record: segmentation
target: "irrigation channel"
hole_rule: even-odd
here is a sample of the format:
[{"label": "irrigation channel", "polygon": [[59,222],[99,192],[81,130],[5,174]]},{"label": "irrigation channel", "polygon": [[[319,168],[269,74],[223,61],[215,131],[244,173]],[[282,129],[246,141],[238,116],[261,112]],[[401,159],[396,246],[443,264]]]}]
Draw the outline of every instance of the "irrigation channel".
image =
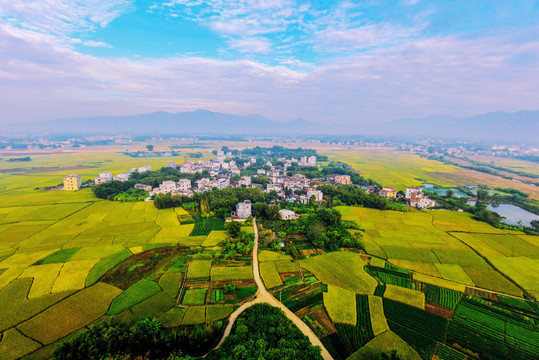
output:
[{"label": "irrigation channel", "polygon": [[258,303],[267,303],[282,310],[285,314],[310,341],[313,346],[319,346],[322,350],[321,354],[324,360],[333,360],[333,358],[316,335],[303,321],[267,291],[259,274],[258,253],[258,244],[259,240],[258,231],[255,218],[253,221],[255,239],[254,247],[252,252],[253,256],[252,265],[253,263],[253,275],[258,288],[255,299],[242,305],[230,315],[229,321],[222,338],[215,349],[218,349],[229,335],[234,323],[239,315],[246,309],[251,306]]}]

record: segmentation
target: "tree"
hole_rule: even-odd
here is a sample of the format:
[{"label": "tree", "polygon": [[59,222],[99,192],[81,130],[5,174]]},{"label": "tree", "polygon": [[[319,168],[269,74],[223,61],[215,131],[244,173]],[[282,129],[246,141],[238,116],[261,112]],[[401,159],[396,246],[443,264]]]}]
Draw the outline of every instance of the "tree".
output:
[{"label": "tree", "polygon": [[450,199],[453,198],[454,194],[454,191],[450,189],[448,190],[447,190],[446,194],[446,198]]},{"label": "tree", "polygon": [[477,191],[477,199],[478,201],[482,201],[487,200],[488,196],[488,191],[483,189],[481,189]]},{"label": "tree", "polygon": [[150,145],[146,145],[147,150],[149,151],[153,151],[154,147],[154,145],[148,144]]},{"label": "tree", "polygon": [[227,229],[228,232],[231,237],[235,238],[239,237],[241,231],[241,227],[240,223],[236,222],[237,221],[233,221],[228,224]]}]

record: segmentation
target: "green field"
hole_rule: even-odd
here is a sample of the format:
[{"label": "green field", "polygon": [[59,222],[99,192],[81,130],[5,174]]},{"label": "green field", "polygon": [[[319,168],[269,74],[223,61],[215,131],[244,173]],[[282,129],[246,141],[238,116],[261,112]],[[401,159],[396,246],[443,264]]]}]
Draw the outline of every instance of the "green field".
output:
[{"label": "green field", "polygon": [[210,276],[210,273],[212,262],[211,260],[194,260],[189,264],[188,273],[188,278],[206,278]]},{"label": "green field", "polygon": [[451,165],[447,165],[438,161],[426,159],[414,154],[407,152],[396,151],[392,149],[367,149],[363,148],[355,151],[349,150],[325,150],[320,153],[328,155],[329,160],[340,161],[347,163],[355,169],[360,171],[363,176],[367,177],[379,182],[385,186],[389,186],[394,187],[400,190],[404,190],[408,186],[418,186],[422,185],[424,181],[417,180],[422,178],[428,182],[433,182],[443,186],[450,186],[455,184],[441,181],[432,175],[439,173],[450,173],[459,172],[459,168]]},{"label": "green field", "polygon": [[211,269],[211,281],[230,280],[236,280],[253,279],[253,271],[251,266],[219,267],[213,266]]},{"label": "green field", "polygon": [[280,277],[274,262],[272,261],[266,261],[264,262],[260,262],[259,267],[260,274],[266,288],[269,289],[282,285],[282,281]]},{"label": "green field", "polygon": [[410,360],[422,360],[418,353],[392,331],[386,331],[370,341],[362,348],[350,356],[347,360],[356,360],[374,358],[381,352],[387,352],[395,349],[400,358]]},{"label": "green field", "polygon": [[[358,207],[338,207],[342,214],[344,220],[354,221],[365,230],[361,241],[369,254],[380,257],[394,264],[414,271],[414,276],[430,276],[430,282],[457,290],[464,291],[457,284],[482,287],[491,290],[518,296],[522,296],[522,291],[503,276],[506,275],[518,283],[534,296],[539,296],[539,279],[536,274],[524,269],[536,267],[539,256],[539,244],[536,237],[527,237],[519,232],[494,228],[483,222],[472,220],[471,214],[441,210],[413,211],[405,212],[383,211]],[[488,259],[503,275],[487,264]],[[446,282],[436,280],[437,278],[456,284],[448,286]]]},{"label": "green field", "polygon": [[334,323],[338,323],[347,324],[355,326],[357,318],[356,309],[356,297],[354,292],[340,288],[340,287],[329,285],[327,292],[323,293],[323,299],[324,305],[330,317]]},{"label": "green field", "polygon": [[207,290],[205,289],[191,289],[186,291],[182,301],[183,306],[184,305],[204,305],[205,303],[205,299]]},{"label": "green field", "polygon": [[305,259],[300,261],[300,266],[312,273],[322,282],[329,285],[334,285],[357,293],[366,294],[373,294],[377,284],[376,280],[363,270],[364,262],[355,254],[347,252],[334,252]]}]

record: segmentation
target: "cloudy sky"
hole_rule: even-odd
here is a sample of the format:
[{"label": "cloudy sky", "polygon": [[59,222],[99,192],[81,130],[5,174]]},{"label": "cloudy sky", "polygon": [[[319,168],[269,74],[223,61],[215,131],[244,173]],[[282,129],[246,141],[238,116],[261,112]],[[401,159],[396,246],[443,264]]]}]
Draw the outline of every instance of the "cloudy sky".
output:
[{"label": "cloudy sky", "polygon": [[326,1],[264,0],[171,0],[165,1],[93,0],[0,0],[0,123],[39,121],[59,118],[100,115],[125,115],[157,111],[175,112],[202,109],[245,115],[256,113],[281,121],[297,118],[320,122],[365,125],[400,118],[447,114],[461,116],[497,111],[539,110],[539,1],[404,0]]}]

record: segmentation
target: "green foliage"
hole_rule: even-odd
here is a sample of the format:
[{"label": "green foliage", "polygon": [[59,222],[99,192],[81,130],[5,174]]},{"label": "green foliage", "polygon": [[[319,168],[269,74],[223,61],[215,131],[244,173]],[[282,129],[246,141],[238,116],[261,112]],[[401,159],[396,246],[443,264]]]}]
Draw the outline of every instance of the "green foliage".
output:
[{"label": "green foliage", "polygon": [[388,202],[385,198],[379,196],[373,193],[367,193],[359,187],[351,185],[341,185],[337,186],[327,185],[322,185],[317,188],[324,193],[324,197],[327,197],[329,203],[339,203],[351,206],[356,205],[360,205],[369,208],[384,210],[389,209]]},{"label": "green foliage", "polygon": [[239,235],[241,230],[241,225],[239,222],[233,221],[229,223],[226,228],[228,232],[229,235],[234,238],[238,238]]},{"label": "green foliage", "polygon": [[232,358],[239,359],[291,359],[304,360],[322,359],[319,348],[313,347],[308,340],[279,309],[266,304],[255,304],[244,311],[237,319],[233,327],[232,332],[220,348],[212,352],[207,356],[207,360],[212,360]]},{"label": "green foliage", "polygon": [[146,318],[138,321],[130,327],[114,319],[108,319],[77,335],[57,347],[53,354],[53,360],[65,360],[78,359],[82,360],[99,359],[124,359],[128,358],[194,360],[194,358],[181,354],[188,353],[195,355],[203,353],[215,342],[216,338],[220,336],[222,328],[221,324],[215,323],[205,326],[199,326],[189,330],[183,330],[179,328],[163,328],[158,320]]},{"label": "green foliage", "polygon": [[255,294],[258,290],[258,287],[256,286],[252,286],[254,287],[249,287],[237,288],[236,291],[236,295],[239,299],[243,298],[248,297]]},{"label": "green foliage", "polygon": [[113,196],[112,200],[116,201],[125,202],[131,202],[142,201],[148,197],[148,193],[144,190],[136,188],[135,188],[125,191]]},{"label": "green foliage", "polygon": [[130,189],[134,186],[134,181],[125,181],[113,180],[106,183],[100,184],[94,187],[93,188],[94,193],[98,198],[105,199],[113,199],[117,195]]},{"label": "green foliage", "polygon": [[109,315],[117,315],[123,311],[128,309],[155,294],[161,291],[161,289],[158,284],[152,281],[146,280],[144,279],[137,282],[131,286],[113,301],[108,312]]}]

